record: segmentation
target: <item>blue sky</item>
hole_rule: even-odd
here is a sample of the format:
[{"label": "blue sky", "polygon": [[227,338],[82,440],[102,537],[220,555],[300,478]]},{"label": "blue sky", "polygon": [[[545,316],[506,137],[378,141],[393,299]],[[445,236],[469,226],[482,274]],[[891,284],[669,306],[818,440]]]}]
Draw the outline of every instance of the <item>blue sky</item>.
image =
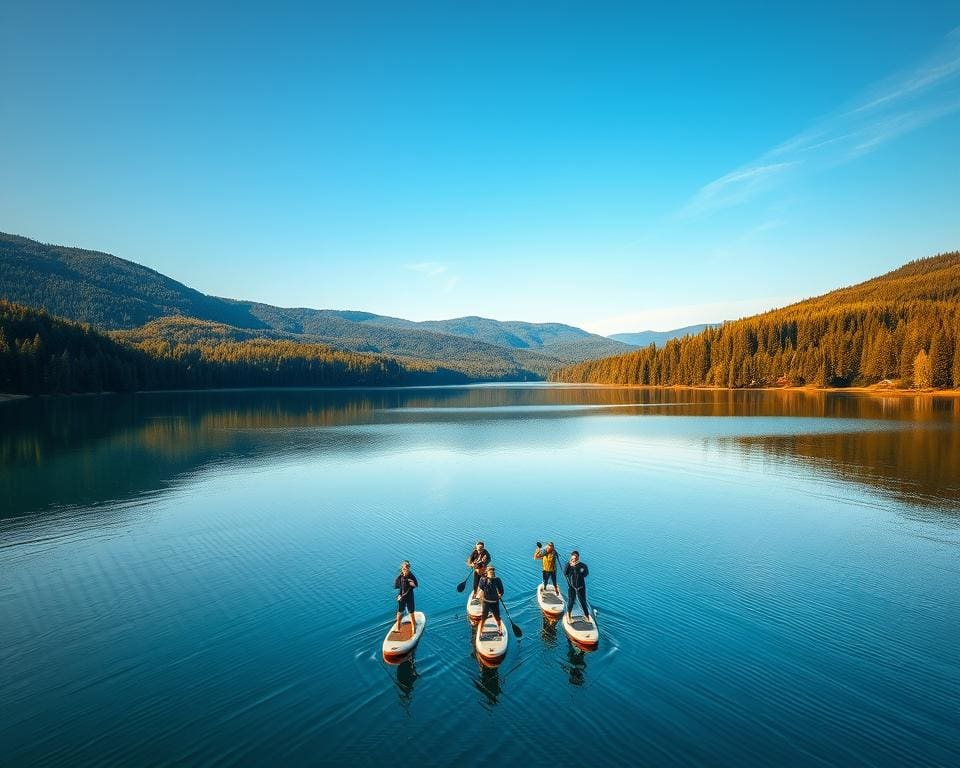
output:
[{"label": "blue sky", "polygon": [[0,229],[51,242],[107,251],[155,269],[207,293],[289,306],[360,309],[419,320],[475,314],[502,319],[567,322],[602,333],[668,328],[738,317],[862,280],[915,259],[960,246],[960,3],[931,1],[920,3],[639,3],[279,3],[3,3],[0,9]]}]

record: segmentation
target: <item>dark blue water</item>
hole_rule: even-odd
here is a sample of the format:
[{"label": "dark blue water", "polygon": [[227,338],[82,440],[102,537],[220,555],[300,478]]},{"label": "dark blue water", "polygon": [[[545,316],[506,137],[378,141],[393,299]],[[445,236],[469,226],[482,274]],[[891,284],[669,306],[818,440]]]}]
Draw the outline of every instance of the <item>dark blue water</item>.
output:
[{"label": "dark blue water", "polygon": [[[650,765],[956,765],[960,739],[960,401],[798,393],[659,392],[540,386],[358,392],[238,392],[65,399],[0,404],[0,763],[5,765],[306,764],[408,765],[551,760]],[[531,557],[537,539],[581,550],[603,637],[597,650],[583,653],[539,613],[534,597],[540,567]],[[523,633],[498,669],[486,669],[472,655],[471,632],[456,585],[466,574],[463,562],[476,538],[484,538],[505,584],[508,608]],[[396,667],[383,663],[379,647],[393,614],[392,580],[403,557],[412,561],[428,626],[413,660]]]}]

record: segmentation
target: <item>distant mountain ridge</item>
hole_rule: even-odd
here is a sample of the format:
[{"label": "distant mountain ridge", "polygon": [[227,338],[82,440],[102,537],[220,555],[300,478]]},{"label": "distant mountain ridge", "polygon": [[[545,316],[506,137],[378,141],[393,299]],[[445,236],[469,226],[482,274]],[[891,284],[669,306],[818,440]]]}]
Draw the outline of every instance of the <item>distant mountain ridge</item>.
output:
[{"label": "distant mountain ridge", "polygon": [[[45,244],[19,236],[0,233],[0,298],[109,331],[131,331],[163,318],[182,317],[263,333],[276,332],[312,343],[325,343],[339,349],[448,364],[475,377],[541,378],[562,365],[629,351],[630,346],[568,325],[553,323],[504,322],[476,317],[417,322],[360,311],[277,307],[263,303],[208,296],[147,267],[102,252]],[[195,334],[203,331],[203,326],[197,326]]]},{"label": "distant mountain ridge", "polygon": [[608,338],[633,346],[644,347],[655,344],[659,347],[664,345],[669,340],[689,335],[695,335],[708,328],[718,327],[720,323],[704,324],[692,325],[672,330],[659,332],[650,330],[632,333],[611,334]]}]

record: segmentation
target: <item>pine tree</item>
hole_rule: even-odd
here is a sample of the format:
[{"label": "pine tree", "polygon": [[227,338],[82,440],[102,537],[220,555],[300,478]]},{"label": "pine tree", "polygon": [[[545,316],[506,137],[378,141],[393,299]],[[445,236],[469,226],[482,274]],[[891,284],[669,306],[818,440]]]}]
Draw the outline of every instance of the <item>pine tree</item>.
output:
[{"label": "pine tree", "polygon": [[921,349],[917,354],[914,360],[913,367],[913,384],[915,388],[922,389],[928,389],[933,385],[930,359],[925,350]]},{"label": "pine tree", "polygon": [[948,341],[943,335],[942,329],[938,329],[932,336],[930,344],[929,360],[931,371],[931,386],[938,387],[945,387],[950,386],[952,375],[951,367],[952,343],[948,345]]},{"label": "pine tree", "polygon": [[955,342],[952,372],[952,387],[960,389],[960,327],[958,331],[955,336],[956,340]]}]

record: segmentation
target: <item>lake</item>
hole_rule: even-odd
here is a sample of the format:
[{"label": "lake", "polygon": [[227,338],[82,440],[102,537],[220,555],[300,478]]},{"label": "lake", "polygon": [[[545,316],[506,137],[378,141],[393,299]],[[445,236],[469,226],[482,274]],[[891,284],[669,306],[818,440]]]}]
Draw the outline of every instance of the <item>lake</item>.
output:
[{"label": "lake", "polygon": [[[202,392],[45,399],[0,403],[0,761],[5,765],[291,764],[438,765],[562,760],[609,765],[957,765],[960,727],[960,399],[801,392],[632,390],[546,385],[379,390]],[[576,547],[590,570],[587,593],[598,614],[601,642],[585,653],[540,613],[533,594],[541,569],[532,556],[536,541],[550,539],[563,555]],[[477,663],[458,583],[468,574],[463,563],[477,538],[484,539],[504,582],[511,618],[524,631],[497,669]],[[400,665],[385,664],[379,648],[394,612],[393,578],[405,557],[420,581],[416,604],[429,618],[415,657]]]}]

